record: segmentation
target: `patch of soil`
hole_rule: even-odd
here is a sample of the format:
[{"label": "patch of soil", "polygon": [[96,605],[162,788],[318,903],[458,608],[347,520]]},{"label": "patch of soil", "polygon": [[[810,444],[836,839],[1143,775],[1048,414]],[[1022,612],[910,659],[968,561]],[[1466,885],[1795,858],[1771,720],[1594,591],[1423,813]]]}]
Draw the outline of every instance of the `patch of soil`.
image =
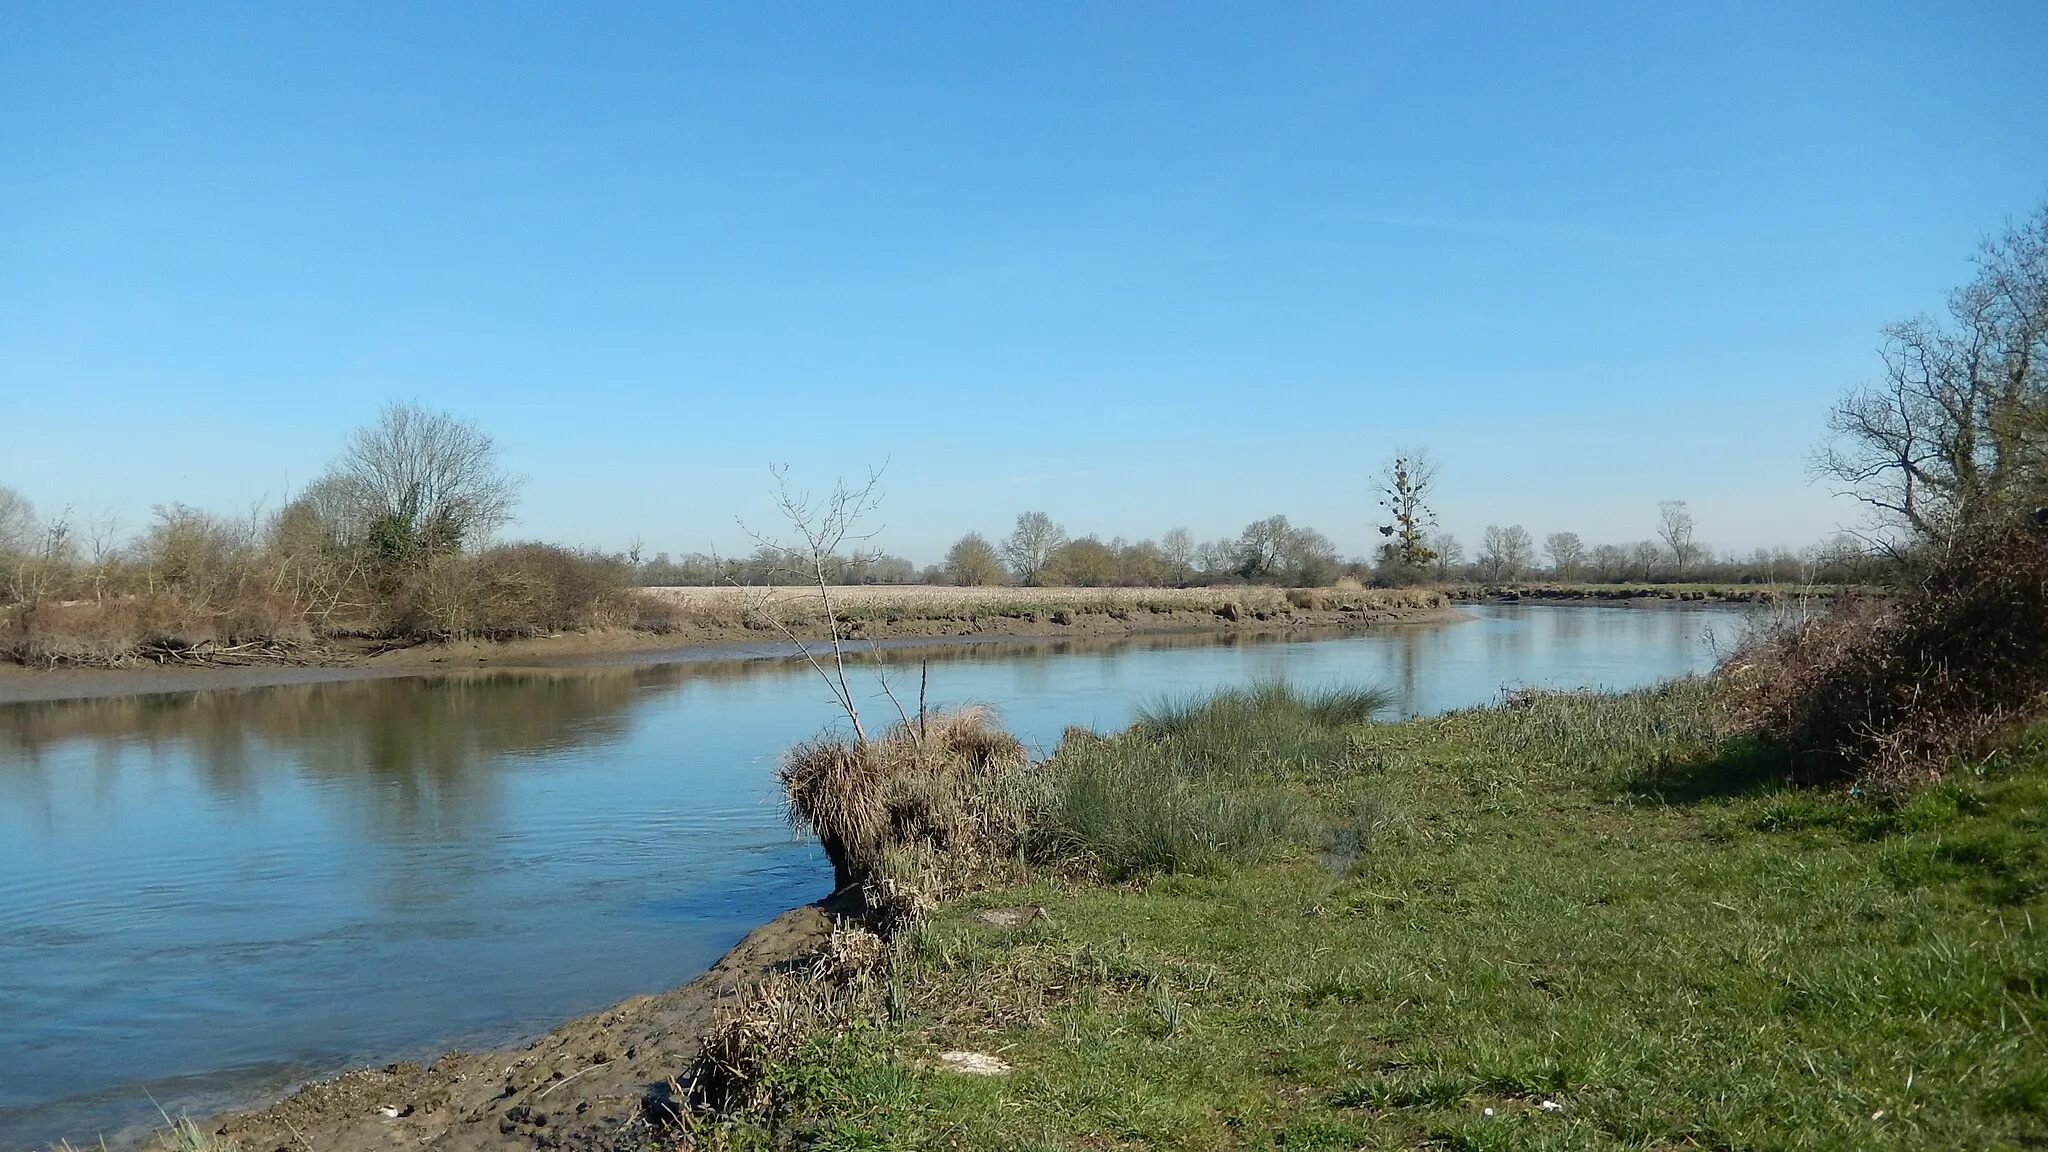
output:
[{"label": "patch of soil", "polygon": [[264,1109],[218,1116],[201,1126],[248,1152],[349,1152],[422,1147],[451,1152],[545,1149],[606,1150],[640,1142],[670,1099],[672,1077],[683,1075],[712,1021],[714,1006],[779,966],[791,965],[815,954],[829,937],[834,909],[822,902],[792,910],[753,931],[703,976],[669,993],[631,998],[596,1014],[567,1023],[521,1049],[482,1053],[452,1052],[428,1066],[406,1063],[349,1072],[304,1086],[286,1099]]}]

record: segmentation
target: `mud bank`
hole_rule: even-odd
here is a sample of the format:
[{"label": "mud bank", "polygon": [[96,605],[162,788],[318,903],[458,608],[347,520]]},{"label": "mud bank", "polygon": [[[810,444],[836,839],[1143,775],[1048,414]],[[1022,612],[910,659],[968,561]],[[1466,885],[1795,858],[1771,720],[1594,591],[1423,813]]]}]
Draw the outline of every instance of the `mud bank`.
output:
[{"label": "mud bank", "polygon": [[486,1052],[452,1052],[425,1066],[408,1063],[356,1070],[309,1084],[270,1107],[215,1116],[197,1126],[245,1152],[347,1152],[424,1147],[446,1152],[543,1149],[607,1150],[637,1144],[668,1109],[675,1079],[685,1073],[719,1003],[778,967],[800,962],[816,953],[829,937],[836,906],[823,902],[788,911],[749,934],[704,975],[670,992],[630,998],[597,1013],[564,1024],[523,1048]]},{"label": "mud bank", "polygon": [[1515,587],[1470,586],[1447,589],[1445,594],[1452,602],[1508,604],[1525,603],[1608,604],[1631,607],[1658,607],[1701,603],[1723,605],[1782,603],[1814,598],[1827,599],[1842,593],[1832,586],[1790,588],[1779,586],[1662,586],[1596,585],[1592,586],[1537,586]]},{"label": "mud bank", "polygon": [[[505,641],[478,640],[425,644],[393,649],[331,647],[307,650],[302,663],[228,667],[194,664],[42,669],[0,664],[0,704],[275,686],[343,680],[709,660],[777,658],[794,655],[793,647],[772,630],[723,621],[685,622],[666,632],[596,631]],[[1252,636],[1301,631],[1337,635],[1387,626],[1444,623],[1465,618],[1451,602],[1438,598],[1435,603],[1409,606],[1338,602],[1325,607],[1227,605],[1228,610],[1058,610],[998,614],[856,618],[844,625],[855,643],[879,642],[895,648],[922,640],[950,643],[1062,637],[1100,639],[1159,634],[1228,634]],[[807,641],[825,638],[823,628],[812,624],[797,630]]]}]

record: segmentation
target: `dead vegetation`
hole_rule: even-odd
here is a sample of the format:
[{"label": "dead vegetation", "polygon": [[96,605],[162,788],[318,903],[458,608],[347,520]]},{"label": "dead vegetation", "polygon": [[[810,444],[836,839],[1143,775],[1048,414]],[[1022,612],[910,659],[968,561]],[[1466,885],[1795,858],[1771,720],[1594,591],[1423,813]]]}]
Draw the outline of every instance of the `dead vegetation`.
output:
[{"label": "dead vegetation", "polygon": [[1934,553],[1917,581],[1902,595],[1886,600],[1848,599],[1817,616],[1787,615],[1749,640],[1725,663],[1738,723],[1797,752],[1810,772],[1895,791],[1937,779],[1953,758],[1982,752],[1994,738],[2037,712],[2048,695],[2048,531],[2019,523],[1974,528]]},{"label": "dead vegetation", "polygon": [[[1427,589],[1366,589],[1354,584],[1350,588],[1293,589],[1255,585],[1177,588],[934,586],[863,585],[832,588],[832,613],[847,622],[874,619],[968,619],[1038,614],[1049,618],[1054,612],[1116,614],[1199,612],[1215,613],[1229,607],[1247,617],[1262,619],[1284,615],[1294,608],[1370,613],[1442,607],[1447,602],[1441,593]],[[644,589],[647,595],[674,606],[690,619],[741,620],[765,604],[792,622],[822,623],[826,613],[813,588],[660,587]]]},{"label": "dead vegetation", "polygon": [[[864,741],[827,733],[788,752],[779,773],[793,826],[817,835],[834,869],[836,889],[901,885],[900,864],[884,860],[889,853],[946,855],[955,870],[975,860],[1013,852],[1023,833],[1012,798],[1031,767],[1023,744],[996,725],[986,708],[970,708],[909,718],[890,728],[880,739]],[[871,899],[883,904],[901,893],[870,891]]]}]

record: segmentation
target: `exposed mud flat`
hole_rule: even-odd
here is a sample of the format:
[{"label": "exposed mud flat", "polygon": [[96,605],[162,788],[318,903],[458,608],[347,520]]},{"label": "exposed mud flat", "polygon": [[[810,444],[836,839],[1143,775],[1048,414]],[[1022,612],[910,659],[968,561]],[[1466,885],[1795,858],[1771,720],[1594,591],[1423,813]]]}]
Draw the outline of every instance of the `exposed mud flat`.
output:
[{"label": "exposed mud flat", "polygon": [[1660,585],[1532,585],[1528,586],[1464,586],[1447,589],[1445,595],[1454,602],[1475,603],[1578,603],[1611,604],[1629,607],[1659,607],[1692,604],[1740,605],[1794,602],[1804,599],[1829,599],[1841,593],[1834,585],[1817,587],[1750,585],[1672,586]]},{"label": "exposed mud flat", "polygon": [[833,909],[823,902],[790,910],[752,932],[703,976],[667,993],[629,998],[603,1011],[564,1024],[524,1048],[489,1052],[453,1052],[426,1066],[408,1063],[352,1071],[307,1085],[265,1109],[220,1115],[199,1125],[245,1152],[348,1152],[422,1147],[451,1152],[540,1149],[613,1149],[649,1133],[672,1099],[671,1078],[683,1076],[720,1003],[779,966],[800,962],[817,952],[830,936]]},{"label": "exposed mud flat", "polygon": [[[303,663],[224,667],[189,665],[42,669],[0,664],[0,704],[284,685],[358,679],[615,664],[771,657],[792,654],[787,641],[774,629],[714,620],[682,622],[667,632],[603,630],[504,641],[470,640],[389,648],[360,644],[307,649]],[[1009,614],[874,616],[846,623],[852,642],[918,640],[948,641],[1059,637],[1110,639],[1125,636],[1179,633],[1255,635],[1313,630],[1328,635],[1393,625],[1442,623],[1464,618],[1446,599],[1412,605],[1381,603],[1364,596],[1355,603],[1335,601],[1329,607],[1229,603],[1219,609],[1060,609]],[[795,629],[807,642],[827,638],[823,627],[812,623]]]}]

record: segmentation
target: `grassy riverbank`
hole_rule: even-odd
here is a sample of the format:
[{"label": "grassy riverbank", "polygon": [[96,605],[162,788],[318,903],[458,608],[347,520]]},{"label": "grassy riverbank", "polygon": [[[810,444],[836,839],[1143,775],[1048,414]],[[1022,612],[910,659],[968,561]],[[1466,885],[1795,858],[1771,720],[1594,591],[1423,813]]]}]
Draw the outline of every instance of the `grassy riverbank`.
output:
[{"label": "grassy riverbank", "polygon": [[[1734,1148],[2030,1147],[2048,1132],[2048,743],[2038,731],[1981,767],[1895,805],[1790,779],[1786,759],[1724,732],[1715,693],[1696,682],[1622,696],[1544,696],[1400,725],[1362,722],[1355,708],[1236,702],[1169,709],[1112,738],[1072,737],[1032,785],[1042,830],[980,873],[985,890],[941,904],[894,940],[872,975],[853,982],[846,1006],[759,1047],[755,1109],[718,1137],[743,1147],[801,1135],[821,1147],[1161,1147]],[[999,1077],[959,1074],[941,1056],[955,1050],[993,1055],[1012,1068]]]}]

